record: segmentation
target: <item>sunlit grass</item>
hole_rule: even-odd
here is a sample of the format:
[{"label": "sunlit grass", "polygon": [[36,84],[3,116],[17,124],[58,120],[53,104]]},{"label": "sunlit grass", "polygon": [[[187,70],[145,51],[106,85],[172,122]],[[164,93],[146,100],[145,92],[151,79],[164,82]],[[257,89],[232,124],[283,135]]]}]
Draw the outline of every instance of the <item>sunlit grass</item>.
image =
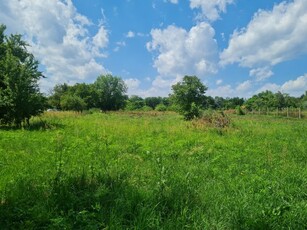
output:
[{"label": "sunlit grass", "polygon": [[0,129],[0,229],[12,228],[99,229],[107,228],[114,229],[280,229],[307,229],[307,122],[304,120],[265,116],[232,116],[230,126],[222,130],[207,125],[183,121],[180,116],[173,113],[96,113],[87,115],[75,113],[52,112],[34,119],[30,128],[21,130]]}]

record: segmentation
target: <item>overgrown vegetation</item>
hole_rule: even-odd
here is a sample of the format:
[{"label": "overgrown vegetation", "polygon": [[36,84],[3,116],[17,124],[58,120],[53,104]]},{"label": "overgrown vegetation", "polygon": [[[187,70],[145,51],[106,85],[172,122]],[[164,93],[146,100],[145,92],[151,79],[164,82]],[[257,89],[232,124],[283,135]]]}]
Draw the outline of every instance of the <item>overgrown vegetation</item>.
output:
[{"label": "overgrown vegetation", "polygon": [[[306,120],[279,118],[267,116],[230,116],[231,123],[221,122],[222,118],[226,120],[230,117],[220,113],[205,114],[198,121],[186,122],[174,113],[142,112],[107,113],[94,112],[87,115],[69,112],[56,112],[46,113],[41,119],[34,119],[28,129],[16,130],[5,127],[0,130],[0,229],[193,229],[307,229],[307,199],[306,195],[307,177],[306,163],[307,155],[307,125]],[[211,123],[206,122],[207,117]]]}]

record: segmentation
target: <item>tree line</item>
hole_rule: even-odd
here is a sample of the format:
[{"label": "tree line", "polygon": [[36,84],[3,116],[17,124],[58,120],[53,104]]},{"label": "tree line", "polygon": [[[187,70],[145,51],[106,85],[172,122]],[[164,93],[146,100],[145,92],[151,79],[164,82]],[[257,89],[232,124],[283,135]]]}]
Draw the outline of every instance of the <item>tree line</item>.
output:
[{"label": "tree line", "polygon": [[130,110],[139,110],[146,111],[150,110],[167,111],[165,110],[178,111],[187,120],[200,116],[201,110],[208,109],[232,109],[244,107],[248,110],[256,110],[262,108],[277,108],[279,109],[287,107],[300,108],[307,108],[307,91],[300,97],[294,97],[280,92],[274,93],[270,91],[262,92],[246,100],[238,97],[231,98],[213,97],[205,95],[207,88],[197,76],[185,76],[183,80],[172,86],[172,93],[167,97],[149,97],[143,98],[136,95],[127,97],[127,86],[123,80],[119,77],[108,74],[98,76],[95,82],[91,84],[82,83],[78,83],[74,85],[69,85],[65,83],[56,85],[48,96],[42,94],[39,89],[38,82],[43,76],[42,72],[38,70],[39,63],[27,49],[28,44],[22,40],[22,35],[5,35],[6,26],[0,24],[0,125],[3,124],[21,126],[23,122],[28,124],[31,117],[41,114],[48,109],[81,111],[97,108],[103,111]]},{"label": "tree line", "polygon": [[129,97],[126,95],[127,87],[121,78],[110,75],[100,75],[93,84],[79,83],[70,86],[65,83],[56,85],[48,98],[48,107],[57,110],[71,110],[78,111],[87,110],[93,108],[98,108],[103,111],[122,110],[140,110],[144,111],[153,110],[164,111],[168,110],[175,111],[181,110],[189,112],[192,108],[192,104],[200,109],[218,109],[222,110],[235,109],[239,106],[244,108],[250,111],[254,110],[270,108],[271,109],[294,108],[307,108],[307,91],[299,97],[293,97],[288,94],[279,92],[275,93],[269,91],[265,91],[255,95],[248,99],[237,97],[230,98],[214,97],[205,95],[207,88],[197,76],[185,76],[182,81],[172,86],[172,93],[167,97],[147,97],[143,98],[137,95],[133,95]]}]

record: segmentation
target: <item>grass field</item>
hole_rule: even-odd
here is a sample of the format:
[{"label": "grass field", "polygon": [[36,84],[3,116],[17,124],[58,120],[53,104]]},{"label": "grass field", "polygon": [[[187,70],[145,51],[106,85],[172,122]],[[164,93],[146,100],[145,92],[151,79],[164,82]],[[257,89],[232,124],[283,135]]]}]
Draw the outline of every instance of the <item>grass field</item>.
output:
[{"label": "grass field", "polygon": [[179,115],[171,113],[116,113],[83,115],[65,112],[45,113],[41,119],[33,119],[30,129],[16,130],[4,127],[0,128],[0,229],[307,229],[307,120],[252,115],[242,116],[231,115],[231,125],[224,129],[218,129],[199,122],[184,122]]}]

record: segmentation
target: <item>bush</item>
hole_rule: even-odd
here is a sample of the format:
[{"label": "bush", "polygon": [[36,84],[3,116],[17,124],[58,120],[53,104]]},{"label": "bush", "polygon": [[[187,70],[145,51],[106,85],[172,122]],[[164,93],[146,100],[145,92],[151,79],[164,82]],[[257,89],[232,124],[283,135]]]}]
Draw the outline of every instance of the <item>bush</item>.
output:
[{"label": "bush", "polygon": [[101,110],[98,108],[92,108],[88,110],[89,115],[90,114],[101,113]]},{"label": "bush", "polygon": [[162,104],[158,104],[155,109],[157,111],[166,111],[167,109],[167,108],[164,104],[160,103]]},{"label": "bush", "polygon": [[239,115],[245,115],[245,113],[240,106],[237,106],[236,109],[236,114]]},{"label": "bush", "polygon": [[201,114],[200,109],[194,102],[191,105],[191,107],[189,111],[183,111],[184,119],[187,120],[192,120],[192,119],[200,117]]},{"label": "bush", "polygon": [[139,110],[144,111],[152,111],[153,109],[149,106],[144,106]]},{"label": "bush", "polygon": [[225,128],[229,126],[231,122],[230,118],[225,114],[223,112],[219,112],[210,110],[208,110],[204,112],[201,118],[201,120],[205,123],[206,123],[210,124],[216,128]]}]

